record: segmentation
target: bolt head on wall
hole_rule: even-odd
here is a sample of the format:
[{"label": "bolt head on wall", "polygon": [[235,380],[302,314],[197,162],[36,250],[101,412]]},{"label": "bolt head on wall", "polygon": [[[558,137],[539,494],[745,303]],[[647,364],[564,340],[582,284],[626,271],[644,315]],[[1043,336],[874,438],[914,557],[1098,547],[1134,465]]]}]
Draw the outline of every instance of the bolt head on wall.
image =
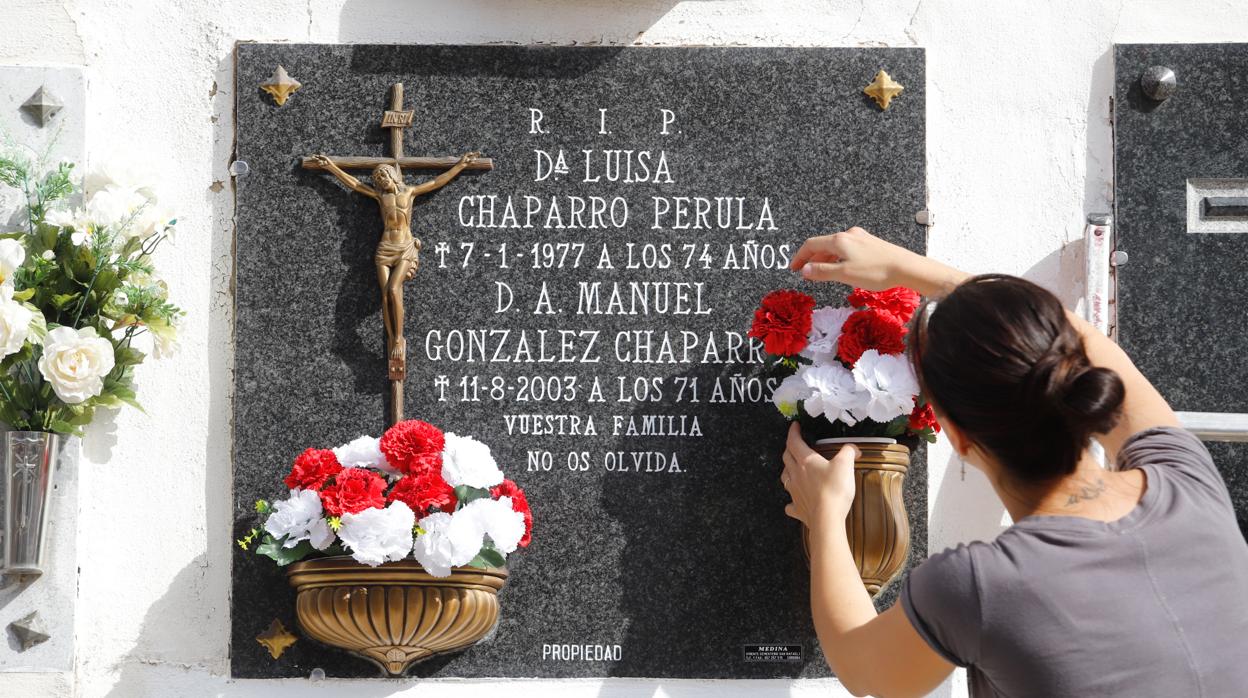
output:
[{"label": "bolt head on wall", "polygon": [[37,610],[16,621],[9,624],[8,628],[20,646],[23,652],[50,639],[50,635],[43,620]]},{"label": "bolt head on wall", "polygon": [[1173,70],[1165,66],[1155,65],[1146,69],[1140,79],[1141,90],[1150,99],[1157,102],[1164,101],[1174,94],[1177,88],[1177,79]]},{"label": "bolt head on wall", "polygon": [[40,86],[20,108],[26,113],[41,127],[45,126],[64,106],[57,98],[44,87]]}]

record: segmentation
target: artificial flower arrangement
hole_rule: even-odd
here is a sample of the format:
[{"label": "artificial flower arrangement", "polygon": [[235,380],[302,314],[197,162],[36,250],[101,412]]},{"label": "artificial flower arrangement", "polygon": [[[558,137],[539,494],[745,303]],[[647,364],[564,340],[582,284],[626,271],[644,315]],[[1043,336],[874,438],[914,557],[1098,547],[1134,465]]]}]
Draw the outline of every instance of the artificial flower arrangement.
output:
[{"label": "artificial flower arrangement", "polygon": [[857,288],[848,296],[849,307],[818,307],[813,297],[795,290],[778,290],[767,295],[756,311],[749,335],[762,341],[773,376],[772,402],[787,419],[800,421],[807,438],[884,437],[934,442],[938,426],[930,405],[921,398],[918,382],[910,362],[904,355],[907,326],[919,304],[919,294],[903,286],[875,292]]},{"label": "artificial flower arrangement", "polygon": [[130,177],[103,170],[87,176],[81,184],[73,178],[73,165],[66,162],[48,171],[22,154],[0,155],[0,184],[17,190],[23,202],[18,229],[0,233],[0,420],[15,430],[78,434],[92,420],[95,409],[137,405],[132,370],[147,356],[134,341],[149,333],[157,357],[173,349],[181,310],[169,302],[167,285],[157,277],[151,255],[174,232],[175,216],[160,205],[153,188]]},{"label": "artificial flower arrangement", "polygon": [[350,555],[355,561],[373,567],[412,556],[434,577],[448,577],[454,567],[503,568],[507,554],[530,544],[533,517],[524,491],[502,474],[488,446],[472,438],[444,432],[423,420],[406,420],[391,427],[379,438],[363,436],[334,449],[307,449],[297,457],[285,482],[290,497],[277,502],[257,501],[256,510],[265,520],[238,543],[244,551],[258,541],[255,551],[284,566],[311,556]]}]

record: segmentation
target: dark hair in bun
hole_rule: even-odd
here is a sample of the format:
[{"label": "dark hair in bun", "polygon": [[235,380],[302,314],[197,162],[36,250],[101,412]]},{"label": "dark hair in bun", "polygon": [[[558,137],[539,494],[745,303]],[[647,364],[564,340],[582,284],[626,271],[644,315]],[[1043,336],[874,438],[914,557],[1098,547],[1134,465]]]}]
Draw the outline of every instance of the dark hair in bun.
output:
[{"label": "dark hair in bun", "polygon": [[1073,472],[1091,436],[1111,430],[1120,416],[1125,390],[1120,377],[1110,369],[1091,366],[1080,335],[1067,318],[1058,298],[1033,282],[1012,276],[992,274],[973,277],[960,285],[929,314],[918,312],[910,335],[912,359],[925,395],[974,442],[997,459],[1017,480],[1027,483],[1045,482]]}]

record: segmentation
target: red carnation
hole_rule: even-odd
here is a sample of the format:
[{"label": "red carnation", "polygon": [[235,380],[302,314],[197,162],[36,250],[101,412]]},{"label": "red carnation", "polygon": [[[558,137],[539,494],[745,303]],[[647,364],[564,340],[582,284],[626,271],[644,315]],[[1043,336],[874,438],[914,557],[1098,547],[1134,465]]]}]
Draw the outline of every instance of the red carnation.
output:
[{"label": "red carnation", "polygon": [[290,489],[320,490],[325,484],[327,480],[341,472],[343,468],[331,450],[308,448],[295,459],[291,472],[285,479],[286,486]]},{"label": "red carnation", "polygon": [[930,426],[936,432],[941,431],[940,427],[930,403],[924,403],[923,405],[915,407],[909,417],[908,424],[911,430],[917,432],[921,432]]},{"label": "red carnation", "polygon": [[490,490],[491,497],[497,499],[503,496],[511,497],[513,511],[522,513],[525,526],[525,533],[518,543],[519,547],[527,547],[531,541],[533,518],[530,506],[524,491],[509,479],[505,479],[503,482]]},{"label": "red carnation", "polygon": [[408,505],[419,518],[427,514],[430,508],[437,506],[440,511],[449,513],[454,511],[457,501],[453,488],[448,485],[438,471],[427,471],[420,474],[401,478],[391,491],[387,498],[388,502],[400,501]]},{"label": "red carnation", "polygon": [[904,336],[907,331],[902,322],[890,312],[872,308],[853,312],[844,323],[838,345],[838,357],[851,367],[866,350],[874,349],[883,354],[896,354],[903,353],[905,349]]},{"label": "red carnation", "polygon": [[426,422],[418,420],[406,420],[394,425],[384,433],[379,442],[380,450],[392,466],[407,475],[418,475],[424,472],[432,471],[440,473],[442,464],[442,454],[445,444],[444,434],[440,429]]},{"label": "red carnation", "polygon": [[359,468],[350,468],[344,470],[334,478],[334,484],[324,489],[321,493],[322,506],[331,516],[341,516],[347,513],[356,513],[371,508],[385,508],[384,492],[386,487],[386,480],[372,471]]},{"label": "red carnation", "polygon": [[920,302],[920,294],[906,287],[899,286],[875,292],[860,288],[856,288],[848,297],[848,302],[853,306],[860,308],[868,308],[886,311],[896,316],[902,324],[909,322]]},{"label": "red carnation", "polygon": [[771,293],[764,297],[760,308],[755,311],[753,324],[747,336],[762,339],[766,353],[779,356],[789,356],[797,354],[807,346],[815,300],[809,295],[793,290],[779,290]]}]

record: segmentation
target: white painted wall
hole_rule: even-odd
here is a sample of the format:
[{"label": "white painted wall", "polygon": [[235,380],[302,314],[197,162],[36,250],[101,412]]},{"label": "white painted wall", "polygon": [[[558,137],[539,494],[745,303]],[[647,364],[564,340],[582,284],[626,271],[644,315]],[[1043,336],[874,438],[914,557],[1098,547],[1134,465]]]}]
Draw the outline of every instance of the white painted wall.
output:
[{"label": "white painted wall", "polygon": [[[1081,294],[1081,233],[1086,211],[1107,209],[1112,168],[1108,111],[1113,43],[1248,41],[1243,0],[1152,0],[1009,2],[995,0],[457,0],[5,0],[0,7],[0,63],[86,65],[88,80],[88,148],[97,163],[121,153],[151,161],[162,174],[167,197],[181,210],[179,240],[160,260],[188,317],[180,356],[142,367],[138,383],[149,414],[127,411],[89,435],[81,477],[76,676],[0,675],[0,694],[7,696],[67,695],[71,679],[82,697],[476,696],[487,687],[518,696],[809,696],[843,693],[824,682],[474,682],[228,682],[230,464],[230,190],[212,191],[213,182],[225,182],[230,133],[232,49],[236,41],[458,43],[509,42],[752,45],[918,45],[928,48],[928,137],[930,198],[939,224],[931,231],[930,254],[973,271],[996,270],[1027,275],[1073,301]],[[997,532],[1004,513],[978,473],[961,480],[944,446],[931,449],[931,548]],[[963,695],[961,685],[937,693]]]}]

